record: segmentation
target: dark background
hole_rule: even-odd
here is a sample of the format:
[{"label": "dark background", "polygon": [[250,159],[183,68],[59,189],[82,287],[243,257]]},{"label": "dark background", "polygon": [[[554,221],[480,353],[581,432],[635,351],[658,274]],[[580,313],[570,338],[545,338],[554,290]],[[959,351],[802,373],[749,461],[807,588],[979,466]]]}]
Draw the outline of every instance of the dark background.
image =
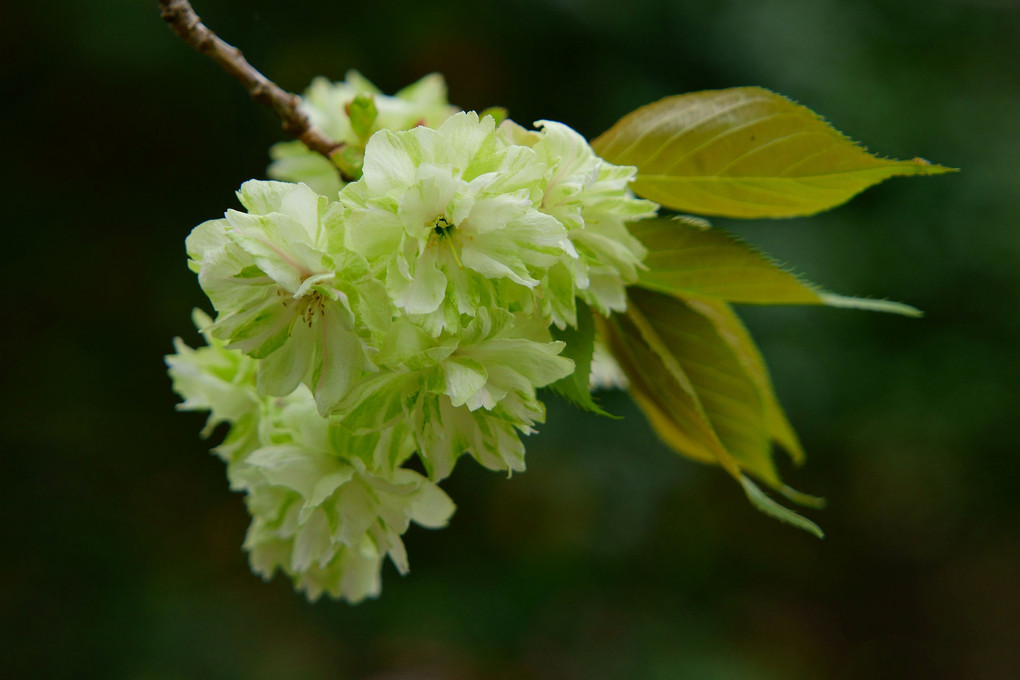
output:
[{"label": "dark background", "polygon": [[529,441],[529,471],[508,481],[465,461],[445,486],[460,507],[448,530],[407,534],[413,573],[403,579],[387,564],[382,599],[354,607],[326,600],[311,606],[280,576],[267,585],[249,572],[240,544],[248,521],[241,497],[228,491],[222,465],[198,436],[203,416],[179,413],[161,362],[176,334],[195,344],[189,310],[206,303],[184,260],[183,239],[194,225],[235,205],[232,192],[244,179],[263,176],[268,145],[282,138],[278,123],[215,66],[174,37],[160,22],[155,1],[47,1],[6,6],[0,19],[0,78],[4,159],[2,390],[3,483],[0,540],[0,678],[250,679],[687,678],[714,680],[1020,678],[1020,521],[1017,411],[1020,406],[1020,239],[1017,228],[1020,169],[1020,8],[1010,0],[722,0],[349,2],[198,0],[196,10],[280,85],[300,91],[316,73],[338,78],[354,66],[390,92],[435,69],[447,74],[453,101],[469,109],[502,103],[517,120],[561,119],[592,138],[635,107],[678,92],[752,84],[769,87],[810,106],[879,153],[961,167],[960,175],[889,181],[829,214],[791,221],[719,221],[836,292],[906,300],[928,312],[923,320],[819,308],[749,309],[745,315],[769,359],[778,391],[810,455],[806,468],[784,471],[792,486],[829,498],[829,509],[811,514],[829,533],[821,542],[757,513],[723,472],[679,459],[659,444],[624,394],[604,397],[623,423],[590,418],[550,398],[548,425]]}]

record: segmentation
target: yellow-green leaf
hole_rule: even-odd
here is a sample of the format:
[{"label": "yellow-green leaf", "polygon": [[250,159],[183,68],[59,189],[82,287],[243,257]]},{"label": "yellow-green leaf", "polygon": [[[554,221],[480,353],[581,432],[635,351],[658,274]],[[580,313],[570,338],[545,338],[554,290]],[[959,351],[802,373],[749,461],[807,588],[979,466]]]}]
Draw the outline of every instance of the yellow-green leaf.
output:
[{"label": "yellow-green leaf", "polygon": [[896,302],[843,296],[828,292],[791,272],[757,249],[720,229],[699,227],[682,220],[655,218],[629,224],[630,231],[648,250],[637,286],[684,298],[710,298],[745,304],[813,304],[856,308],[920,317],[920,311],[908,305]]},{"label": "yellow-green leaf", "polygon": [[652,349],[665,361],[675,360],[691,385],[696,400],[725,449],[736,459],[741,469],[748,471],[772,486],[777,486],[779,482],[771,457],[770,437],[765,422],[765,410],[756,384],[750,377],[728,343],[723,340],[712,323],[681,300],[649,291],[633,289],[629,292],[628,315]]},{"label": "yellow-green leaf", "polygon": [[645,413],[657,435],[676,452],[703,463],[721,465],[739,474],[739,467],[719,441],[694,395],[693,388],[675,362],[669,367],[643,338],[641,333],[627,316],[615,315],[609,319],[596,317],[600,336],[628,379],[630,393]]},{"label": "yellow-green leaf", "polygon": [[[824,538],[824,533],[818,525],[797,513],[779,504],[769,497],[746,476],[741,475],[739,479],[747,497],[757,509],[780,521],[784,522],[808,532],[819,538]],[[801,504],[810,505],[806,502]]]},{"label": "yellow-green leaf", "polygon": [[716,300],[686,300],[687,305],[706,319],[713,325],[721,340],[727,344],[756,388],[764,410],[764,421],[768,436],[785,450],[793,461],[798,464],[803,463],[805,457],[802,447],[775,394],[766,364],[750,334],[740,319],[727,303]]},{"label": "yellow-green leaf", "polygon": [[600,321],[599,332],[630,381],[631,393],[662,440],[677,452],[699,461],[720,465],[741,484],[750,500],[764,512],[821,536],[821,532],[816,525],[770,499],[747,476],[753,475],[794,500],[801,501],[811,497],[801,497],[781,483],[772,464],[770,442],[772,436],[758,381],[750,376],[745,367],[746,360],[733,351],[731,342],[722,336],[711,319],[680,300],[648,291],[632,290],[627,313]]},{"label": "yellow-green leaf", "polygon": [[670,97],[633,111],[591,143],[596,152],[611,163],[636,166],[639,170],[632,188],[639,195],[678,211],[742,218],[803,216],[813,214],[842,204],[861,191],[892,176],[941,174],[952,170],[917,159],[906,161],[878,158],[836,130],[811,110],[763,88],[748,87],[692,93]]}]

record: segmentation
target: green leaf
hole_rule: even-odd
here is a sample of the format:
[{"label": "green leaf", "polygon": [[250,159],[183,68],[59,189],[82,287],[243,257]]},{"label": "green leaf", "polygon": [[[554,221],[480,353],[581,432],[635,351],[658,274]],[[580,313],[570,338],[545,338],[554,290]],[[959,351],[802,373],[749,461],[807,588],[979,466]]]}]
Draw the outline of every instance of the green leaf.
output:
[{"label": "green leaf", "polygon": [[[795,464],[802,464],[805,457],[802,447],[775,394],[766,364],[750,334],[737,315],[727,303],[716,300],[686,300],[686,304],[713,325],[719,337],[731,350],[747,375],[754,384],[763,406],[765,426],[769,437],[784,449]],[[790,496],[799,497],[795,491],[791,490]]]},{"label": "green leaf", "polygon": [[631,289],[628,303],[628,314],[652,349],[665,361],[674,361],[689,381],[695,397],[723,447],[737,460],[741,469],[749,471],[773,487],[780,483],[771,458],[770,436],[766,426],[764,405],[757,384],[750,377],[739,359],[711,322],[682,300],[648,291]]},{"label": "green leaf", "polygon": [[678,453],[702,462],[721,465],[743,487],[750,500],[763,512],[820,536],[816,525],[769,499],[744,473],[757,477],[793,500],[812,504],[812,499],[787,488],[779,479],[772,462],[769,443],[774,436],[759,381],[746,371],[747,359],[732,348],[739,345],[719,329],[714,320],[678,299],[648,291],[631,290],[627,314],[599,320],[599,332],[630,381],[632,394],[660,438]]},{"label": "green leaf", "polygon": [[647,268],[639,274],[637,286],[685,298],[709,298],[747,304],[813,304],[874,310],[910,316],[920,316],[921,312],[911,306],[896,302],[847,297],[827,292],[816,285],[794,274],[757,249],[720,229],[697,227],[684,220],[657,218],[630,223],[629,230],[649,251],[644,263]]},{"label": "green leaf", "polygon": [[719,441],[694,395],[692,386],[675,361],[669,365],[647,343],[629,316],[613,315],[610,319],[596,318],[599,334],[627,377],[631,395],[645,413],[656,434],[677,453],[704,463],[722,465],[739,475],[739,467]]},{"label": "green leaf", "polygon": [[551,331],[553,339],[565,342],[566,346],[560,356],[571,359],[576,366],[573,373],[551,384],[549,388],[581,409],[612,418],[616,417],[602,409],[595,401],[591,393],[589,384],[594,346],[595,325],[591,310],[581,301],[577,299],[577,328],[569,327],[562,330],[552,326]]},{"label": "green leaf", "polygon": [[824,533],[818,525],[795,512],[781,505],[769,497],[746,476],[741,475],[739,479],[747,497],[758,510],[776,519],[808,532],[820,539],[824,537]]},{"label": "green leaf", "polygon": [[591,144],[597,153],[613,164],[638,166],[638,173],[632,188],[639,195],[678,211],[743,218],[800,216],[813,214],[842,204],[861,191],[894,175],[936,175],[953,171],[918,158],[908,161],[878,158],[842,134],[809,109],[766,89],[750,87],[692,93],[670,97],[631,112]]}]

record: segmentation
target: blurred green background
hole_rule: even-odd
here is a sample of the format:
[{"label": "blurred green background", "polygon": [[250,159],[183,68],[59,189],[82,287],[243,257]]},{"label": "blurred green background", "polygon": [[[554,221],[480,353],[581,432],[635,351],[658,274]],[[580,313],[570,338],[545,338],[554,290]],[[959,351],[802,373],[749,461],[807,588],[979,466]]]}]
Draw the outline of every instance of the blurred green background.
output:
[{"label": "blurred green background", "polygon": [[922,321],[827,308],[746,309],[810,461],[802,470],[784,470],[792,486],[829,498],[829,509],[811,514],[829,533],[822,542],[758,514],[723,472],[679,459],[659,444],[624,394],[603,399],[623,423],[588,417],[550,398],[548,425],[529,441],[529,472],[509,480],[465,463],[444,486],[460,506],[448,530],[408,532],[412,574],[403,579],[387,564],[382,599],[354,607],[326,600],[311,606],[281,577],[266,585],[250,573],[240,546],[248,520],[240,496],[228,491],[222,465],[198,436],[203,416],[179,413],[161,362],[176,334],[195,344],[189,310],[206,303],[184,260],[183,239],[194,225],[235,205],[232,192],[244,179],[263,176],[268,146],[282,137],[278,123],[212,63],[190,50],[161,24],[154,0],[46,1],[5,6],[0,24],[6,203],[2,351],[3,521],[0,568],[0,678],[461,680],[475,678],[827,679],[1020,678],[1020,517],[1018,445],[1020,310],[1020,4],[1011,0],[603,0],[405,1],[351,2],[197,0],[196,9],[210,25],[281,85],[299,92],[317,73],[339,78],[353,66],[390,92],[434,69],[446,73],[453,101],[467,108],[504,104],[517,120],[561,119],[592,138],[635,107],[678,92],[754,84],[777,90],[811,107],[878,153],[964,168],[959,175],[887,182],[827,215],[791,221],[719,222],[836,292],[903,299],[927,311]]}]

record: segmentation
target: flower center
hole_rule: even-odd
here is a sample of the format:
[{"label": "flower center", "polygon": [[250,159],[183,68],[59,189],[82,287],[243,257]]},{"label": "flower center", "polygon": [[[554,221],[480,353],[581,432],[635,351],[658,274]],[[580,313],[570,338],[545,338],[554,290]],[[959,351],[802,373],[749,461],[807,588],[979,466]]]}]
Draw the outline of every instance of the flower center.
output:
[{"label": "flower center", "polygon": [[441,216],[436,218],[431,225],[435,234],[441,237],[448,235],[451,230],[456,227],[443,216]]},{"label": "flower center", "polygon": [[319,292],[314,292],[305,298],[305,303],[299,314],[300,318],[304,321],[310,329],[318,316],[323,316],[325,312],[324,303],[322,296]]},{"label": "flower center", "polygon": [[458,240],[452,236],[452,232],[456,229],[456,225],[452,223],[444,216],[439,216],[429,225],[437,238],[434,240],[430,239],[427,248],[437,243],[444,243],[449,246],[450,252],[459,267],[464,268],[458,252]]}]

